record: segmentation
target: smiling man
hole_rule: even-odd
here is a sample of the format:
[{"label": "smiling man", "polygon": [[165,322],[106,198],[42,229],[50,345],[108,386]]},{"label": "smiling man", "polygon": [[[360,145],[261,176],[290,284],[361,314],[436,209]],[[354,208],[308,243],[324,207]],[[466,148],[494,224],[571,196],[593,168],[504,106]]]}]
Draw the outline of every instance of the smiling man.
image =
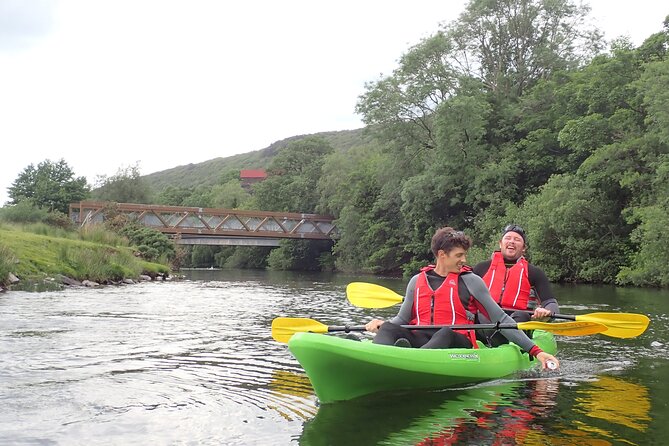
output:
[{"label": "smiling man", "polygon": [[[494,252],[491,259],[477,264],[473,268],[474,273],[482,277],[492,297],[499,306],[511,313],[511,317],[517,322],[524,322],[533,319],[546,319],[559,310],[557,301],[552,291],[549,280],[543,270],[529,263],[524,257],[527,247],[527,240],[525,232],[522,227],[511,223],[503,229],[498,251]],[[523,310],[534,310],[532,316]],[[498,341],[505,341],[497,336]]]}]

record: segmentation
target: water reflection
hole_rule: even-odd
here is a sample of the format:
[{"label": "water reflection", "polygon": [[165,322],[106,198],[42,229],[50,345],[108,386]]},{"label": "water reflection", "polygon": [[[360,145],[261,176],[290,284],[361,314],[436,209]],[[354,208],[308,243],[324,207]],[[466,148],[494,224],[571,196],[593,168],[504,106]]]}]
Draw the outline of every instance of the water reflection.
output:
[{"label": "water reflection", "polygon": [[615,423],[642,432],[646,430],[651,419],[649,415],[651,405],[649,399],[648,390],[645,386],[609,376],[601,376],[598,381],[585,388],[580,392],[583,396],[576,399],[575,410],[579,411],[592,418],[605,420],[609,423]]},{"label": "water reflection", "polygon": [[483,385],[465,389],[436,392],[420,392],[386,395],[375,395],[354,400],[321,406],[314,418],[306,423],[300,441],[301,446],[318,446],[348,444],[415,445],[423,446],[465,444],[530,445],[579,445],[644,444],[635,433],[646,432],[651,421],[649,392],[645,386],[609,376],[600,376],[597,381],[577,387],[575,402],[567,423],[558,422],[558,395],[560,388],[559,378],[535,379]]},{"label": "water reflection", "polygon": [[638,434],[646,431],[651,420],[650,414],[651,404],[647,386],[611,376],[601,376],[595,381],[578,389],[573,411],[582,415],[576,422],[578,430],[570,429],[563,430],[564,434],[571,437],[578,438],[580,442],[585,441],[609,439],[613,441],[622,441],[629,444],[637,444]]},{"label": "water reflection", "polygon": [[390,445],[510,444],[521,444],[536,434],[536,419],[549,417],[556,405],[556,399],[559,386],[556,378],[525,381],[516,381],[477,386],[465,389],[436,392],[416,392],[401,394],[367,396],[351,401],[336,403],[322,406],[314,419],[306,423],[299,445],[379,444]]},{"label": "water reflection", "polygon": [[274,370],[271,381],[268,386],[271,393],[270,402],[267,407],[275,411],[288,421],[300,420],[304,421],[312,418],[316,415],[317,409],[315,406],[315,396],[308,377],[303,373],[298,373],[286,370]]}]

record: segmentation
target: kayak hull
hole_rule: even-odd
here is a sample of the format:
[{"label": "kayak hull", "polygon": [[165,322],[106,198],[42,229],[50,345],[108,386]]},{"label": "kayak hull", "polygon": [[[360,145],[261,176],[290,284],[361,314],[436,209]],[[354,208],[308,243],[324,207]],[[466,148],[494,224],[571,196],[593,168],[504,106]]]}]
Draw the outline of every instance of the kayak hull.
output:
[{"label": "kayak hull", "polygon": [[[417,389],[432,389],[454,387],[503,377],[531,368],[539,363],[514,344],[507,344],[494,348],[488,348],[481,345],[479,349],[423,349],[378,345],[368,341],[360,341],[313,333],[296,333],[288,343],[289,349],[304,369],[320,402],[325,403],[352,399],[363,395],[386,391]],[[552,333],[535,330],[533,340],[544,351],[554,354],[558,350]]]}]

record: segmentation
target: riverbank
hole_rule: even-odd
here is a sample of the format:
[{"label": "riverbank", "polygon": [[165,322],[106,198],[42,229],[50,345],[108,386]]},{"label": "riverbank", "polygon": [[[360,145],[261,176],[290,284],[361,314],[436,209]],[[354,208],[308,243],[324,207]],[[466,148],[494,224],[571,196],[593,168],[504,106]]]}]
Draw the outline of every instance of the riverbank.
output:
[{"label": "riverbank", "polygon": [[39,234],[22,230],[11,226],[1,226],[0,231],[0,289],[7,289],[37,291],[55,289],[73,285],[94,286],[104,284],[119,284],[123,282],[169,278],[170,270],[166,265],[145,261],[137,257],[133,249],[127,246],[117,246],[89,241]]}]

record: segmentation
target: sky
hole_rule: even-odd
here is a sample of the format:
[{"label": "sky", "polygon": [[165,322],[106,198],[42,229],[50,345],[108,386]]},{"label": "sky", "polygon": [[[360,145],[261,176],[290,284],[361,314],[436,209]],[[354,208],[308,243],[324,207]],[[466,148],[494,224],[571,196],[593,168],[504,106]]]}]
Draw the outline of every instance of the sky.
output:
[{"label": "sky", "polygon": [[[466,0],[348,0],[326,1],[302,0],[248,0],[241,2],[213,0],[0,0],[0,206],[9,200],[6,190],[29,165],[64,159],[78,177],[85,176],[92,187],[100,175],[109,176],[134,165],[144,175],[182,165],[263,149],[276,141],[295,135],[361,128],[363,124],[354,107],[366,84],[391,74],[403,52],[438,30],[440,24],[454,21],[463,10]],[[657,0],[637,0],[632,3],[606,0],[590,0],[592,23],[603,31],[607,39],[627,35],[636,46],[654,32],[660,31],[669,7]]]}]

